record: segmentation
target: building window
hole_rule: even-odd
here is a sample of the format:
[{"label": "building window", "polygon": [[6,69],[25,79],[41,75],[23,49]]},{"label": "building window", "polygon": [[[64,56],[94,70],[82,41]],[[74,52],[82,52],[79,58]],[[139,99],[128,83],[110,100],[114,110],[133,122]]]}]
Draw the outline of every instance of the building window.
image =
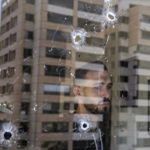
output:
[{"label": "building window", "polygon": [[8,7],[7,10],[7,15],[11,15],[10,14],[11,10],[10,12],[10,7]]},{"label": "building window", "polygon": [[35,4],[35,0],[26,0],[26,3],[31,4]]},{"label": "building window", "polygon": [[126,40],[127,38],[128,40],[128,33],[126,32],[119,32],[119,37]]},{"label": "building window", "polygon": [[13,91],[13,84],[7,84],[0,87],[0,93],[3,94],[11,94]]},{"label": "building window", "polygon": [[1,77],[2,79],[7,77],[7,74],[5,69],[1,71]]},{"label": "building window", "polygon": [[54,133],[52,132],[56,133],[59,132],[63,133],[64,132],[68,132],[68,124],[69,126],[68,122],[42,122],[42,133]]},{"label": "building window", "polygon": [[46,114],[58,114],[59,113],[61,108],[60,109],[60,104],[62,106],[63,104],[63,109],[65,110],[69,110],[70,108],[70,104],[67,102],[62,103],[50,102],[44,102],[43,105],[42,109],[43,107],[43,113]]},{"label": "building window", "polygon": [[55,30],[53,30],[47,29],[47,35],[46,39],[49,40],[53,40],[51,41],[55,40],[53,41],[67,42],[71,42],[70,33],[59,31],[57,31],[57,35]]},{"label": "building window", "polygon": [[61,24],[72,25],[72,16],[68,16],[60,14],[52,13],[53,12],[48,12],[47,15],[47,20],[48,22],[52,22]]},{"label": "building window", "polygon": [[139,60],[135,60],[133,61],[132,62],[134,70],[135,69],[139,67]]},{"label": "building window", "polygon": [[21,105],[21,115],[28,115],[29,113],[29,103],[25,102],[22,102]]},{"label": "building window", "polygon": [[46,142],[42,143],[41,147],[42,149],[40,150],[45,150],[45,148],[51,150],[68,150],[68,145],[67,141],[44,141]]},{"label": "building window", "polygon": [[34,15],[32,14],[26,13],[25,15],[25,19],[28,21],[34,22]]},{"label": "building window", "polygon": [[66,102],[64,102],[64,108],[63,106],[64,110],[69,110],[70,108],[70,104]]},{"label": "building window", "polygon": [[17,147],[19,149],[25,148],[26,147],[28,143],[27,140],[25,140],[21,139],[23,140],[18,140]]},{"label": "building window", "polygon": [[15,11],[18,7],[18,0],[17,0],[12,4],[11,8],[11,12]]},{"label": "building window", "polygon": [[120,97],[123,98],[128,98],[128,91],[120,91]]},{"label": "building window", "polygon": [[128,65],[128,62],[126,61],[120,61],[120,67],[126,67],[127,69]]},{"label": "building window", "polygon": [[3,64],[3,56],[0,56],[0,65]]},{"label": "building window", "polygon": [[19,129],[18,128],[19,132],[20,133],[24,133],[28,132],[29,128],[29,123],[27,122],[20,122]]},{"label": "building window", "polygon": [[118,10],[118,5],[114,5],[112,8],[114,11],[115,12],[119,11]]},{"label": "building window", "polygon": [[142,38],[148,40],[150,40],[150,32],[146,31],[141,31],[142,33]]},{"label": "building window", "polygon": [[22,92],[30,92],[31,90],[30,84],[22,84]]},{"label": "building window", "polygon": [[33,40],[34,36],[33,32],[31,31],[25,31],[24,38],[27,39]]},{"label": "building window", "polygon": [[10,24],[10,28],[12,28],[16,26],[17,24],[17,16],[12,18],[11,17]]},{"label": "building window", "polygon": [[132,4],[130,4],[130,8],[135,7],[138,5]]},{"label": "building window", "polygon": [[25,65],[23,65],[23,72],[24,76],[26,74],[28,74],[26,75],[31,74],[31,66]]},{"label": "building window", "polygon": [[89,21],[91,20],[80,18],[78,18],[78,27],[83,28],[87,31],[90,32],[100,32],[101,30],[101,26],[99,22]]},{"label": "building window", "polygon": [[128,53],[128,47],[123,46],[119,46],[119,51],[122,52]]},{"label": "building window", "polygon": [[7,90],[6,91],[6,86],[2,86],[2,94],[5,94]]},{"label": "building window", "polygon": [[24,52],[23,56],[24,58],[31,57],[32,57],[32,49],[28,48],[24,48]]},{"label": "building window", "polygon": [[141,52],[146,54],[150,54],[150,46],[142,45],[138,45],[137,49]]},{"label": "building window", "polygon": [[103,8],[103,6],[101,5],[87,3],[79,1],[78,4],[78,10],[92,13],[99,14],[99,15],[102,14]]},{"label": "building window", "polygon": [[2,3],[2,7],[5,7],[7,5],[7,1],[3,1]]},{"label": "building window", "polygon": [[123,16],[121,17],[119,17],[120,24],[121,23],[128,24],[129,22],[129,17]]},{"label": "building window", "polygon": [[65,77],[66,71],[66,67],[62,66],[55,66],[45,65],[45,75],[48,76],[54,76]]},{"label": "building window", "polygon": [[8,62],[9,60],[9,56],[10,55],[6,54],[4,56],[4,63]]},{"label": "building window", "polygon": [[126,144],[127,142],[127,137],[119,137],[118,140],[118,144]]},{"label": "building window", "polygon": [[150,145],[149,138],[145,139],[147,138],[138,138],[137,141],[137,147],[150,147]]},{"label": "building window", "polygon": [[0,86],[0,94],[3,94],[3,88],[4,87]]},{"label": "building window", "polygon": [[6,86],[6,91],[4,91],[8,94],[11,94],[12,93],[14,89],[13,84],[9,84],[9,82]]},{"label": "building window", "polygon": [[44,85],[43,89],[44,87],[43,91],[44,89],[44,94],[57,94],[58,95],[59,94],[70,95],[70,87],[66,85],[62,85],[48,84],[44,84]]},{"label": "building window", "polygon": [[8,73],[8,77],[13,77],[15,73],[15,67],[8,67],[7,71]]},{"label": "building window", "polygon": [[9,38],[10,38],[10,44],[12,44],[16,42],[17,38],[17,34],[15,33],[13,34],[11,34]]},{"label": "building window", "polygon": [[10,61],[14,60],[16,55],[16,51],[14,49],[13,51],[9,51],[9,61]]},{"label": "building window", "polygon": [[62,0],[64,1],[60,0],[48,0],[48,4],[56,5],[59,6],[69,8],[73,8],[73,0]]},{"label": "building window", "polygon": [[140,131],[147,131],[148,127],[148,123],[146,122],[137,122],[137,130]]},{"label": "building window", "polygon": [[120,76],[120,82],[128,82],[128,76]]},{"label": "building window", "polygon": [[56,48],[46,47],[46,57],[57,58],[66,59],[70,59],[71,57],[71,50],[67,50],[59,48]]},{"label": "building window", "polygon": [[146,15],[142,15],[141,21],[145,23],[150,23],[150,16]]},{"label": "building window", "polygon": [[95,149],[95,145],[93,140],[87,140],[89,139],[83,140],[80,139],[80,140],[73,141],[73,146],[74,150],[84,150],[86,146],[87,147],[88,147],[89,150],[94,150]]},{"label": "building window", "polygon": [[9,21],[6,25],[6,31],[9,31],[10,27],[10,23]]},{"label": "building window", "polygon": [[104,44],[104,39],[92,37],[87,37],[86,39],[86,43],[91,46],[97,47],[102,46],[104,46],[105,42]]},{"label": "building window", "polygon": [[55,114],[59,113],[59,107],[60,109],[59,105],[61,104],[58,103],[50,102],[47,102],[43,103],[43,113],[46,114]]}]

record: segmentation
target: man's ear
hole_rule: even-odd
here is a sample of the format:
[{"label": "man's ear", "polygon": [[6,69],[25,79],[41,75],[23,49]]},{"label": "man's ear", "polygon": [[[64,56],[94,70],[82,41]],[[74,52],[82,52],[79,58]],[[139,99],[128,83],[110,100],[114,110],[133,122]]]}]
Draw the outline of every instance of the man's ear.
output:
[{"label": "man's ear", "polygon": [[81,87],[79,86],[74,86],[73,91],[74,95],[76,96],[80,96],[81,94]]}]

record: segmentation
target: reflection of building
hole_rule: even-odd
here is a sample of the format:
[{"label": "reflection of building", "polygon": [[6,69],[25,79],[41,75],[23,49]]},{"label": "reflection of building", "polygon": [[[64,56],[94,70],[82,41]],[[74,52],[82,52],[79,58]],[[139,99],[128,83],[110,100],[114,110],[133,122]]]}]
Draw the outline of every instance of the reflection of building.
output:
[{"label": "reflection of building", "polygon": [[[0,50],[1,77],[0,82],[1,101],[7,101],[12,104],[14,104],[15,109],[13,115],[0,114],[2,122],[4,120],[8,121],[13,119],[19,126],[19,130],[22,134],[21,139],[18,141],[17,148],[22,149],[26,147],[30,149],[45,149],[53,147],[56,149],[66,150],[67,148],[71,150],[73,144],[71,134],[73,124],[72,120],[72,115],[69,115],[69,110],[73,110],[73,99],[71,90],[73,83],[74,70],[82,65],[86,62],[99,59],[104,52],[101,46],[105,35],[99,33],[100,29],[99,23],[96,18],[102,11],[103,2],[96,1],[93,3],[82,1],[64,0],[66,1],[58,0],[21,0],[23,1],[15,0],[2,0],[2,19],[1,23]],[[86,39],[87,45],[77,52],[72,47],[70,39],[70,33],[72,30],[72,25],[76,28],[85,28],[88,32],[98,31]]]},{"label": "reflection of building", "polygon": [[[129,149],[138,150],[147,150],[150,148],[149,121],[148,117],[149,115],[149,75],[150,77],[149,71],[150,67],[149,66],[149,58],[150,50],[149,48],[150,32],[149,28],[150,24],[150,2],[148,1],[132,1],[127,1],[121,0],[118,4],[118,11],[124,10],[120,17],[120,22],[117,29],[114,33],[111,29],[110,35],[113,40],[114,37],[115,41],[111,41],[110,47],[108,47],[110,54],[110,56],[114,55],[114,58],[119,55],[120,59],[120,72],[117,74],[121,76],[113,81],[121,80],[119,85],[120,91],[119,93],[120,97],[120,102],[121,108],[118,110],[120,111],[119,116],[119,123],[115,124],[112,126],[114,133],[114,138],[118,133],[118,138],[112,142],[112,146],[114,149],[125,150]],[[116,70],[118,67],[118,62],[112,59],[112,67],[116,66]],[[114,74],[115,76],[117,72],[115,70]],[[146,6],[140,6],[144,4]]]},{"label": "reflection of building", "polygon": [[[103,1],[95,0],[36,0],[2,0],[2,14],[0,44],[0,91],[1,95],[0,102],[7,101],[15,106],[14,115],[0,114],[1,121],[6,120],[14,120],[19,126],[21,132],[25,132],[19,141],[18,148],[30,147],[28,149],[37,149],[42,146],[42,150],[53,147],[56,149],[67,149],[71,150],[73,144],[71,134],[73,124],[72,117],[69,113],[73,108],[73,99],[72,94],[73,78],[75,69],[87,62],[99,59],[104,52],[102,45],[104,37],[104,33],[99,33],[100,29],[100,25],[97,19],[102,12],[103,5]],[[121,12],[120,22],[116,29],[108,29],[110,37],[107,53],[109,67],[112,68],[112,73],[114,80],[118,82],[118,74],[120,74],[120,85],[114,83],[114,92],[120,87],[120,103],[117,95],[113,94],[112,109],[112,121],[111,150],[121,150],[133,149],[136,150],[146,150],[150,148],[149,142],[150,138],[148,131],[149,119],[148,121],[149,103],[148,99],[149,97],[148,89],[149,77],[149,41],[150,33],[149,29],[150,19],[150,13],[148,5],[150,5],[148,1],[132,0],[132,5],[130,0],[118,0],[118,8]],[[91,36],[86,39],[87,45],[81,49],[76,51],[72,47],[70,39],[70,33],[72,30],[72,24],[74,28],[84,28]],[[134,6],[138,4],[144,4],[147,6]],[[120,71],[118,68],[118,63],[120,57]],[[118,111],[119,103],[122,107]],[[118,124],[118,115],[121,121]],[[28,139],[32,142],[28,143]],[[93,34],[93,31],[98,32]]]}]

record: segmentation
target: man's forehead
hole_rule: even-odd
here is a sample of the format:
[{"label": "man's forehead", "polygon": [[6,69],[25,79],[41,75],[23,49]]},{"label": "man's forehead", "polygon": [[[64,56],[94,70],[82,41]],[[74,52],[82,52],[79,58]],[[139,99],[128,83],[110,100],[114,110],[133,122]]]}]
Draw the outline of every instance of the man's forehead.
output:
[{"label": "man's forehead", "polygon": [[77,68],[79,68],[84,70],[88,70],[91,71],[89,70],[94,71],[99,71],[104,70],[105,66],[105,65],[101,63],[99,64],[93,63],[89,63],[77,62],[76,64]]},{"label": "man's forehead", "polygon": [[97,71],[93,71],[89,70],[86,75],[85,77],[86,79],[99,80],[106,80],[110,79],[110,77],[108,71],[104,70]]},{"label": "man's forehead", "polygon": [[86,75],[84,79],[76,79],[75,81],[75,85],[79,86],[90,87],[94,87],[99,85],[103,83],[107,83],[107,84],[111,83],[111,79],[108,72],[105,70],[103,71],[89,71]]}]

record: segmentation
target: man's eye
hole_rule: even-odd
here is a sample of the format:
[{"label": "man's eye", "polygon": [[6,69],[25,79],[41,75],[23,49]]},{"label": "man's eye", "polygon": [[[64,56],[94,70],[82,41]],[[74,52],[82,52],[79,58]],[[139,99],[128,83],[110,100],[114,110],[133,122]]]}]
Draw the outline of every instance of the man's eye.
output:
[{"label": "man's eye", "polygon": [[111,89],[112,88],[112,84],[109,84],[107,87],[107,89]]}]

